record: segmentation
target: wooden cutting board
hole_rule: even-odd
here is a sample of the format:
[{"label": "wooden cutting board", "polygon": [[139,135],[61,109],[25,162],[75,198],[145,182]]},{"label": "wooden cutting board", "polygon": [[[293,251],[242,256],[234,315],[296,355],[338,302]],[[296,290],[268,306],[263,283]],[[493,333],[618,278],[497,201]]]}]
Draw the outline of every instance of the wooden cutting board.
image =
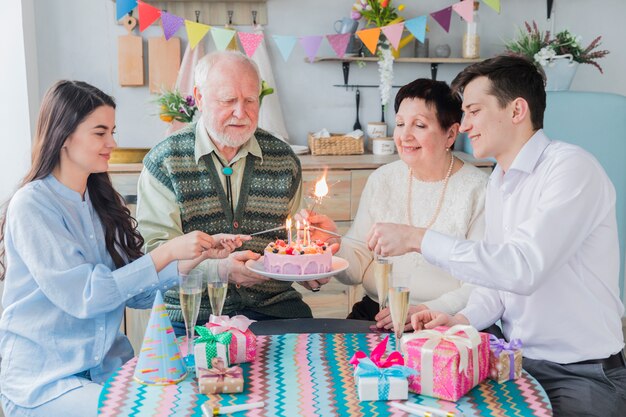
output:
[{"label": "wooden cutting board", "polygon": [[159,93],[164,90],[173,90],[180,67],[181,57],[181,47],[179,38],[173,37],[168,40],[162,37],[148,39],[149,69],[149,89],[151,93]]},{"label": "wooden cutting board", "polygon": [[135,18],[128,16],[124,22],[124,25],[128,31],[127,35],[118,36],[118,78],[121,86],[140,86],[144,85],[143,57],[143,45],[141,36],[132,35],[132,31],[137,23]]}]

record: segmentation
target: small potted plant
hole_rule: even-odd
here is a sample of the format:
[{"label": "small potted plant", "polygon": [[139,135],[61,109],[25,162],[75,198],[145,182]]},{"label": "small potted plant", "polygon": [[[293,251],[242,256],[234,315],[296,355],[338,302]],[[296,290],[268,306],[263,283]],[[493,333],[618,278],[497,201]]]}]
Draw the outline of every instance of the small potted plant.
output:
[{"label": "small potted plant", "polygon": [[610,52],[606,50],[595,50],[601,45],[601,36],[596,37],[586,48],[581,45],[581,37],[573,35],[569,30],[562,30],[552,37],[550,31],[542,32],[533,20],[532,25],[525,21],[525,31],[521,29],[517,38],[505,44],[507,51],[525,56],[532,60],[543,69],[547,77],[546,90],[551,91],[568,89],[579,64],[591,64],[603,73],[602,67],[598,64],[597,60],[606,56]]}]

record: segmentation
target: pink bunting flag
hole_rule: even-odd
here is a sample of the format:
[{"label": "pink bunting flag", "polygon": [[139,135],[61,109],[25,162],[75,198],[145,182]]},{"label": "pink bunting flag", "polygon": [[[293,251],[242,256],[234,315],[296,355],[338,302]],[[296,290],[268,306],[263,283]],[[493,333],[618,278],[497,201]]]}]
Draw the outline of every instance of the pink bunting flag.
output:
[{"label": "pink bunting flag", "polygon": [[163,11],[161,14],[161,20],[165,38],[167,40],[169,40],[184,23],[184,19],[183,18],[167,12]]},{"label": "pink bunting flag", "polygon": [[467,22],[473,22],[473,0],[464,0],[452,5],[453,10]]},{"label": "pink bunting flag", "polygon": [[404,23],[398,23],[391,25],[385,26],[381,28],[382,31],[391,44],[393,48],[397,50],[404,28]]},{"label": "pink bunting flag", "polygon": [[253,56],[257,48],[263,40],[263,34],[255,33],[238,32],[238,36],[245,53],[251,58]]},{"label": "pink bunting flag", "polygon": [[313,36],[304,36],[299,38],[299,41],[309,59],[309,62],[313,62],[321,44],[323,37],[321,36],[311,35]]},{"label": "pink bunting flag", "polygon": [[450,6],[430,14],[433,19],[447,32],[449,32],[451,18],[452,10],[452,6]]},{"label": "pink bunting flag", "polygon": [[350,40],[351,33],[346,33],[342,34],[334,34],[326,35],[329,43],[339,58],[343,58]]},{"label": "pink bunting flag", "polygon": [[157,8],[146,3],[142,2],[137,2],[138,6],[139,22],[139,28],[141,33],[150,26],[157,19],[161,16],[161,11]]}]

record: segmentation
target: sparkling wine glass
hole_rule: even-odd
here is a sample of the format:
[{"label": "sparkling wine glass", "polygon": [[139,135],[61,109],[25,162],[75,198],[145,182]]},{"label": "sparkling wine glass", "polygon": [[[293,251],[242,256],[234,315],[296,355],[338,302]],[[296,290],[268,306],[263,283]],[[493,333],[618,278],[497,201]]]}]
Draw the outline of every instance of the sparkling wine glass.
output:
[{"label": "sparkling wine glass", "polygon": [[208,295],[211,307],[212,314],[216,316],[221,316],[228,288],[228,277],[226,276],[220,279],[219,275],[212,275],[208,277],[207,282]]},{"label": "sparkling wine glass", "polygon": [[388,291],[389,297],[389,304],[392,320],[394,332],[396,339],[396,350],[401,351],[401,339],[404,332],[405,325],[408,312],[409,298],[410,291],[409,288],[409,278],[405,275],[397,273],[391,274],[390,287]]},{"label": "sparkling wine glass", "polygon": [[185,323],[187,343],[187,351],[186,362],[188,370],[194,368],[193,357],[193,347],[194,329],[198,316],[201,302],[202,286],[202,270],[194,269],[186,273],[179,274],[179,293],[181,309]]},{"label": "sparkling wine glass", "polygon": [[379,301],[380,311],[387,307],[387,298],[389,285],[389,281],[392,270],[392,263],[386,258],[379,255],[375,255],[374,266],[374,275],[376,288]]}]

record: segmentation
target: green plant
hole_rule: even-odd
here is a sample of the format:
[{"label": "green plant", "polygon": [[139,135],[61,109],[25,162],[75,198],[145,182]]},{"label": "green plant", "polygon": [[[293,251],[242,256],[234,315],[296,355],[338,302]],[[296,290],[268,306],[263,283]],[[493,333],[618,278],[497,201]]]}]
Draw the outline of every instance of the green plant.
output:
[{"label": "green plant", "polygon": [[170,123],[174,120],[185,123],[188,123],[192,121],[197,108],[194,97],[190,95],[183,97],[179,91],[165,91],[158,97],[157,102],[160,106],[159,117],[162,121]]},{"label": "green plant", "polygon": [[[395,8],[391,4],[391,0],[356,0],[352,7],[351,18],[358,21],[362,17],[366,19],[368,24],[377,27],[382,27],[396,22],[399,17]],[[404,9],[404,5],[399,5],[398,10],[400,11]]]},{"label": "green plant", "polygon": [[550,31],[543,32],[539,30],[537,24],[533,20],[532,25],[525,21],[525,31],[520,29],[519,33],[516,39],[505,43],[505,47],[509,52],[526,56],[541,66],[551,65],[554,58],[565,55],[571,55],[573,60],[580,63],[594,65],[602,74],[603,71],[597,60],[606,56],[610,52],[607,50],[594,50],[601,45],[601,36],[596,37],[587,47],[582,47],[581,43],[581,37],[573,35],[569,30],[562,30],[552,37]]}]

